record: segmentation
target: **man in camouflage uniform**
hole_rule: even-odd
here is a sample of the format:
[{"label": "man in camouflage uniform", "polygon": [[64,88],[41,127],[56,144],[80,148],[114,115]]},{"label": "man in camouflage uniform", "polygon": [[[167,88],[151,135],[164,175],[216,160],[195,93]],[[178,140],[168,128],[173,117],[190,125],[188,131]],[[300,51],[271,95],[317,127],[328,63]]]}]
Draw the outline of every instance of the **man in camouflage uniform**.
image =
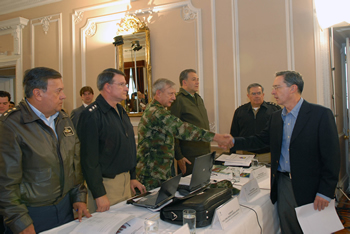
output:
[{"label": "man in camouflage uniform", "polygon": [[154,99],[147,107],[141,118],[138,128],[138,142],[136,174],[138,180],[145,185],[147,190],[150,190],[160,186],[161,182],[168,179],[172,176],[172,170],[174,158],[174,150],[175,138],[192,141],[204,141],[209,142],[214,140],[221,146],[228,147],[232,147],[232,138],[230,135],[216,134],[207,130],[199,128],[191,124],[183,122],[178,118],[171,114],[166,108],[171,106],[172,102],[176,99],[175,95],[176,91],[173,86],[175,85],[172,81],[165,79],[158,79],[153,85],[153,93]]}]

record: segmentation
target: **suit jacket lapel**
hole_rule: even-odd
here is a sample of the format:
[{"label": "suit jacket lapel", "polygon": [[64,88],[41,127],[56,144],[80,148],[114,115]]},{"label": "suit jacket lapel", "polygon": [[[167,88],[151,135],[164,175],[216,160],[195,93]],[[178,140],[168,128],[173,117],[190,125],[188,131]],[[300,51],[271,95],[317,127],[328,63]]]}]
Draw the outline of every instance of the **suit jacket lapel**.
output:
[{"label": "suit jacket lapel", "polygon": [[282,143],[283,137],[283,119],[282,121],[281,111],[279,111],[279,119],[277,129],[277,134],[276,132],[277,136],[278,144],[280,146],[279,153],[281,150]]},{"label": "suit jacket lapel", "polygon": [[277,157],[278,157],[279,160],[279,154],[280,156],[282,142],[283,136],[283,122],[281,114],[282,110],[281,110],[272,114],[270,132],[270,139],[271,139],[272,136],[273,140],[270,140],[271,141],[270,144],[273,142],[279,147],[277,151],[275,152],[279,152]]},{"label": "suit jacket lapel", "polygon": [[291,143],[297,138],[301,131],[304,127],[308,121],[311,116],[310,108],[310,104],[304,100],[300,109],[292,134]]}]

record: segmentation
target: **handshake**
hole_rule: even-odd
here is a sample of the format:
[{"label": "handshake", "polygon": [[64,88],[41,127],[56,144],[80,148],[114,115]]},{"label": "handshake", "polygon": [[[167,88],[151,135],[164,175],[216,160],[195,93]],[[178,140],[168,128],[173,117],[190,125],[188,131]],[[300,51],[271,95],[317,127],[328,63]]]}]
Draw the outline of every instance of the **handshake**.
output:
[{"label": "handshake", "polygon": [[215,134],[214,139],[213,137],[213,141],[216,141],[218,143],[219,147],[226,149],[229,149],[234,146],[233,141],[233,137],[229,134]]}]

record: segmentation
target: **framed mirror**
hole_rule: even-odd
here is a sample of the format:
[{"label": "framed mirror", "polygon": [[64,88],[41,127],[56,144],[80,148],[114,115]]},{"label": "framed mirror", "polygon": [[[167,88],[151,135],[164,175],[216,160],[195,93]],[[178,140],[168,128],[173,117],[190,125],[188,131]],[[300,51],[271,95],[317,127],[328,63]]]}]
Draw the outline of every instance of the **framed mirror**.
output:
[{"label": "framed mirror", "polygon": [[129,90],[129,94],[127,99],[123,104],[129,115],[130,116],[141,116],[143,111],[152,98],[152,84],[151,71],[150,48],[150,33],[146,24],[136,17],[132,15],[128,15],[123,18],[118,25],[118,31],[113,43],[116,47],[117,51],[117,68],[126,74],[126,80]]}]

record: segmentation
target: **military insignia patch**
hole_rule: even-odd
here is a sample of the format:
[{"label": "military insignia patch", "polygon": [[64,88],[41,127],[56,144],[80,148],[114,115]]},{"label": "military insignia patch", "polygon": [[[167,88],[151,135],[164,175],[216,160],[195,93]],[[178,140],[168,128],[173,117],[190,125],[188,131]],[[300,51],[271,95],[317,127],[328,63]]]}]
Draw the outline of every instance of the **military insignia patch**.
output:
[{"label": "military insignia patch", "polygon": [[73,131],[72,127],[65,127],[63,132],[66,137],[69,136],[73,136],[74,135],[74,131]]}]

